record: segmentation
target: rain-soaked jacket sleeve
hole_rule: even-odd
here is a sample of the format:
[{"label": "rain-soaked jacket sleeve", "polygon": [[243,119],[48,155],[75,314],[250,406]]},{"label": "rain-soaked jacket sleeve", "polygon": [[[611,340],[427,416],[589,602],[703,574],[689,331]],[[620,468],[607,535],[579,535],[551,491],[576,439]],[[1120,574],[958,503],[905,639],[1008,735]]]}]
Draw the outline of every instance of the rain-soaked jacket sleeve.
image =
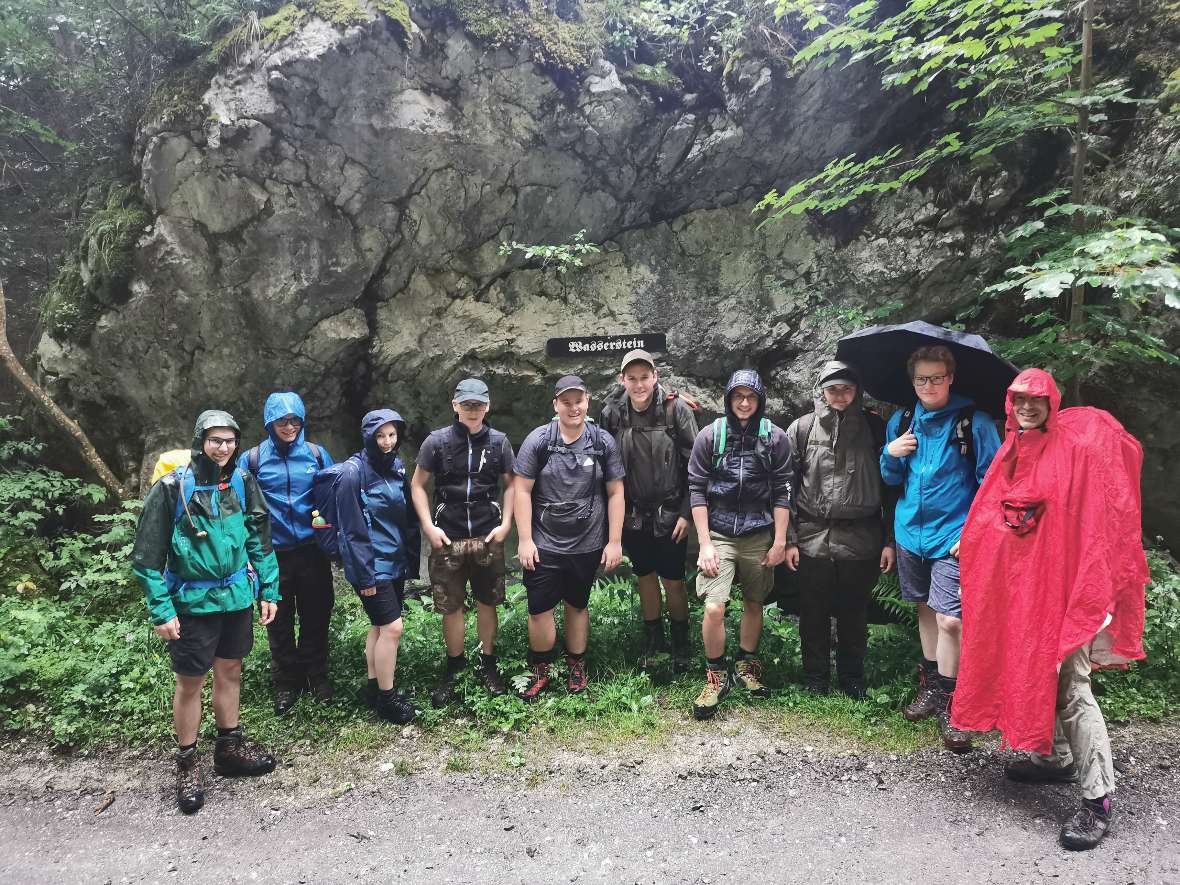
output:
[{"label": "rain-soaked jacket sleeve", "polygon": [[[898,431],[903,412],[899,410],[890,417],[886,428],[885,439],[885,445],[882,449],[880,457],[880,471],[883,482],[890,486],[899,486],[903,484],[906,470],[906,463],[904,458],[896,458],[888,454],[888,444],[900,435]],[[988,457],[988,464],[995,453],[994,447]]]},{"label": "rain-soaked jacket sleeve", "polygon": [[972,422],[974,448],[976,453],[976,473],[975,480],[978,485],[982,485],[985,476],[1001,445],[1001,441],[993,420],[991,416],[984,412],[976,412]]},{"label": "rain-soaked jacket sleeve", "polygon": [[713,443],[711,424],[700,431],[695,440],[690,456],[688,470],[688,486],[691,507],[708,506],[707,494],[712,475],[711,463]]},{"label": "rain-soaked jacket sleeve", "polygon": [[247,502],[244,515],[247,529],[246,548],[247,557],[259,578],[261,599],[270,602],[280,601],[278,562],[272,547],[270,517],[265,498],[255,476],[245,470],[244,479]]},{"label": "rain-soaked jacket sleeve", "polygon": [[698,430],[694,410],[680,399],[676,399],[673,409],[673,415],[676,433],[675,443],[685,475],[680,478],[684,485],[684,492],[679,513],[681,517],[691,522],[691,512],[692,500],[687,478],[687,472]]},{"label": "rain-soaked jacket sleeve", "polygon": [[153,485],[146,496],[137,527],[136,536],[132,554],[132,570],[144,589],[150,620],[153,625],[165,624],[177,615],[163,575],[166,566],[171,542],[175,501],[168,493],[169,484],[161,479]]},{"label": "rain-soaked jacket sleeve", "polygon": [[772,436],[771,467],[772,472],[771,481],[772,505],[774,509],[790,510],[792,503],[793,477],[794,465],[790,440],[785,432],[776,427]]},{"label": "rain-soaked jacket sleeve", "polygon": [[361,500],[361,470],[354,465],[352,469],[343,472],[336,486],[336,497],[339,549],[345,576],[355,589],[360,590],[375,586],[376,582],[375,567],[375,556],[370,536],[369,526]]}]

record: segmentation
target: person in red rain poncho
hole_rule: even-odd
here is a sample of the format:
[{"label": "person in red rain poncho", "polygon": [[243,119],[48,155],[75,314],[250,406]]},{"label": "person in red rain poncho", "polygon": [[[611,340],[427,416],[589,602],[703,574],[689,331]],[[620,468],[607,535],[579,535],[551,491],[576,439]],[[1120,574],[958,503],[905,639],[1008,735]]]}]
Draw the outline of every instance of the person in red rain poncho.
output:
[{"label": "person in red rain poncho", "polygon": [[1140,444],[1107,412],[1092,408],[1059,409],[1060,394],[1050,373],[1029,368],[1018,375],[1007,391],[1007,435],[975,499],[961,537],[963,628],[962,657],[952,717],[954,727],[971,731],[999,730],[1007,746],[1030,754],[1005,766],[1008,778],[1026,782],[1079,781],[1084,805],[1062,828],[1061,842],[1068,849],[1095,847],[1109,828],[1114,772],[1106,725],[1089,686],[1092,667],[1119,666],[1143,657],[1144,593],[1148,572],[1141,541]]}]

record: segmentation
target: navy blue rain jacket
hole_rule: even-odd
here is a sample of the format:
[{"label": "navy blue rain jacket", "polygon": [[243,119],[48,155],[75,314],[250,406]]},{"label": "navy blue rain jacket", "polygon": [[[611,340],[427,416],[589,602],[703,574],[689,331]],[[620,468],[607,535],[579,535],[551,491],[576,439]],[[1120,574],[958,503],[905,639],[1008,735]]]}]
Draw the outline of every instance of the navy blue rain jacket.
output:
[{"label": "navy blue rain jacket", "polygon": [[[314,532],[311,526],[311,512],[313,508],[312,487],[317,467],[316,459],[304,435],[307,427],[302,428],[296,439],[288,446],[277,438],[273,425],[275,421],[287,415],[294,415],[305,421],[305,406],[300,396],[292,392],[276,392],[268,396],[264,406],[264,425],[270,436],[259,445],[257,478],[270,510],[272,543],[276,550],[288,549],[314,541]],[[319,446],[324,468],[335,463],[327,450]]]},{"label": "navy blue rain jacket", "polygon": [[[420,551],[420,526],[410,498],[409,483],[405,467],[397,452],[404,436],[405,422],[396,411],[380,409],[367,413],[362,420],[363,450],[349,457],[356,468],[342,473],[336,488],[337,517],[340,533],[340,555],[347,580],[358,590],[418,575]],[[398,445],[388,454],[382,453],[375,442],[377,429],[392,421],[398,428]]]},{"label": "navy blue rain jacket", "polygon": [[[774,509],[790,509],[792,464],[789,438],[777,425],[771,424],[768,441],[760,445],[758,438],[759,424],[765,410],[765,390],[759,375],[754,370],[738,370],[731,376],[726,392],[727,443],[720,465],[714,466],[714,437],[712,424],[705,427],[696,437],[688,467],[688,482],[691,507],[707,506],[710,530],[728,537],[739,537],[774,527]],[[738,386],[750,387],[759,396],[758,410],[744,428],[732,412],[728,396]]]}]

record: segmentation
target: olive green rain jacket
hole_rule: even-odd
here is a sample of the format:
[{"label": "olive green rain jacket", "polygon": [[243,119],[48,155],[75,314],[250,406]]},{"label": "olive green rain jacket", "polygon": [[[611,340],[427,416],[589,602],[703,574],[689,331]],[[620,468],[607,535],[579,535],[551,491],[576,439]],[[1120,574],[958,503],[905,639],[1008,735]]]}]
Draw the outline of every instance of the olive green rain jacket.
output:
[{"label": "olive green rain jacket", "polygon": [[[877,560],[884,545],[892,543],[893,510],[897,493],[882,483],[878,459],[884,439],[883,419],[863,407],[861,384],[857,384],[857,396],[843,413],[828,406],[821,391],[816,394],[814,416],[805,416],[792,423],[786,432],[792,448],[794,484],[794,515],[790,527],[790,539],[806,557],[832,560]],[[830,360],[821,370],[817,384],[838,373],[855,373],[849,365]]]},{"label": "olive green rain jacket", "polygon": [[[271,546],[269,512],[254,475],[237,467],[239,444],[227,465],[221,469],[203,453],[203,435],[211,427],[229,427],[240,437],[240,428],[227,412],[210,410],[199,415],[194,431],[190,463],[183,478],[193,491],[186,513],[180,502],[181,481],[175,473],[167,474],[152,486],[144,502],[132,555],[133,571],[144,587],[151,621],[157,626],[180,614],[199,615],[238,611],[252,606],[257,596],[270,602],[279,601],[277,560]],[[231,481],[234,471],[240,471],[246,501],[240,501]],[[217,486],[207,490],[200,486]]]}]

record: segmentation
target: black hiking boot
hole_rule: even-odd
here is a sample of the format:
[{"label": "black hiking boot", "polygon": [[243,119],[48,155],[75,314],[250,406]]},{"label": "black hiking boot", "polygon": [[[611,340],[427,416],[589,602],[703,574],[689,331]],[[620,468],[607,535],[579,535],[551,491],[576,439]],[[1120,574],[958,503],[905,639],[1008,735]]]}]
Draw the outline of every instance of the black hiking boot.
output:
[{"label": "black hiking boot", "polygon": [[674,674],[681,675],[690,671],[694,663],[692,643],[688,631],[688,622],[670,621],[672,669]]},{"label": "black hiking boot", "polygon": [[434,708],[441,708],[453,702],[456,697],[456,684],[461,673],[466,669],[467,661],[464,653],[453,657],[449,656],[445,659],[443,675],[431,693],[431,703]]},{"label": "black hiking boot", "polygon": [[914,700],[903,709],[903,717],[910,722],[915,722],[930,718],[938,713],[940,708],[940,693],[937,674],[928,672],[924,666],[919,666],[919,686]]},{"label": "black hiking boot", "polygon": [[956,753],[966,753],[973,749],[972,737],[970,733],[957,728],[951,725],[951,715],[953,703],[953,694],[939,690],[939,697],[941,708],[937,714],[942,740],[945,748]]},{"label": "black hiking boot", "polygon": [[194,814],[202,808],[205,800],[202,774],[196,748],[195,746],[177,751],[175,755],[176,769],[176,796],[178,809],[185,814]]},{"label": "black hiking boot", "polygon": [[493,655],[485,655],[481,654],[480,659],[475,669],[475,674],[480,683],[488,694],[494,697],[498,697],[507,694],[508,689],[498,669],[497,658]]},{"label": "black hiking boot", "polygon": [[819,673],[805,674],[802,686],[805,693],[817,696],[826,696],[830,694],[830,677]]},{"label": "black hiking boot", "polygon": [[842,676],[838,678],[838,686],[841,693],[854,700],[864,700],[867,696],[867,690],[865,681],[863,677]]},{"label": "black hiking boot", "polygon": [[391,689],[387,691],[378,690],[377,696],[374,706],[374,710],[377,716],[384,721],[402,725],[410,723],[417,716],[417,711],[410,697],[406,693]]},{"label": "black hiking boot", "polygon": [[1083,800],[1082,806],[1063,826],[1060,836],[1060,842],[1065,849],[1076,851],[1093,849],[1106,835],[1110,826],[1113,809],[1109,798],[1101,800]]},{"label": "black hiking boot", "polygon": [[303,692],[303,687],[293,687],[285,686],[275,688],[274,703],[274,710],[275,714],[281,717],[290,713],[297,703],[299,698]]},{"label": "black hiking boot", "polygon": [[640,670],[645,672],[654,669],[657,665],[657,658],[668,653],[669,648],[663,626],[663,618],[644,622],[645,630],[643,642],[643,648],[640,660]]},{"label": "black hiking boot", "polygon": [[334,691],[333,686],[328,678],[325,676],[316,678],[310,680],[309,692],[313,700],[320,704],[330,704],[334,696]]},{"label": "black hiking boot", "polygon": [[1005,777],[1015,782],[1035,784],[1054,783],[1077,783],[1077,767],[1072,763],[1062,766],[1036,762],[1029,756],[1024,756],[1005,763],[1004,769]]},{"label": "black hiking boot", "polygon": [[277,763],[273,756],[245,739],[243,732],[240,726],[224,734],[219,734],[216,740],[214,755],[214,769],[217,774],[228,777],[237,776],[258,776],[272,773]]}]

